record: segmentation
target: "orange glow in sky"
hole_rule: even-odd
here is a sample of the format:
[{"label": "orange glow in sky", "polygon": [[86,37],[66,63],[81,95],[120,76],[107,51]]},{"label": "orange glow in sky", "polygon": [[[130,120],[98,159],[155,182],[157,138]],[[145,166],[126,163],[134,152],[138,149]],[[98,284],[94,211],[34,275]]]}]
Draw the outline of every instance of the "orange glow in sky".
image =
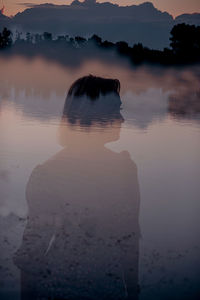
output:
[{"label": "orange glow in sky", "polygon": [[[185,13],[189,13],[200,12],[200,1],[198,0],[97,0],[97,2],[109,2],[107,1],[121,5],[128,5],[135,4],[135,5],[146,2],[148,1],[153,3],[155,7],[162,11],[166,11],[168,12],[175,17],[176,16]],[[18,0],[0,0],[1,7],[0,8],[2,8],[4,2],[5,8],[4,14],[10,16],[22,11],[26,9],[26,4],[25,6],[26,1]],[[27,3],[39,4],[44,3],[52,3],[60,5],[63,4],[69,4],[73,1],[71,0],[35,0],[31,1],[27,1]]]}]

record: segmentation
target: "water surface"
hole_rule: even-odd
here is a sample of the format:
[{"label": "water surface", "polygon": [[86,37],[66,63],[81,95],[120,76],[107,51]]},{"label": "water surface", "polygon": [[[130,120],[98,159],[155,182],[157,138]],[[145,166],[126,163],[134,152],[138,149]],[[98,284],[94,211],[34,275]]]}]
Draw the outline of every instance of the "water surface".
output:
[{"label": "water surface", "polygon": [[[122,114],[124,121],[118,128],[119,134],[112,140],[105,141],[105,151],[119,156],[127,150],[137,170],[140,193],[140,202],[139,221],[140,227],[139,250],[139,269],[140,299],[198,299],[200,282],[200,246],[199,242],[200,230],[199,218],[200,170],[199,150],[200,146],[200,90],[199,86],[200,72],[199,66],[164,69],[160,67],[141,66],[136,68],[127,64],[110,64],[95,60],[87,60],[78,67],[63,66],[37,57],[30,60],[17,56],[0,58],[0,185],[1,193],[0,206],[1,238],[0,289],[1,299],[20,299],[21,282],[19,269],[13,261],[14,255],[20,247],[27,222],[28,210],[25,192],[32,171],[39,165],[43,165],[50,159],[55,161],[55,157],[65,149],[70,148],[70,139],[66,139],[64,143],[60,141],[60,129],[63,125],[64,130],[71,130],[67,124],[60,124],[66,96],[70,86],[77,78],[89,74],[119,79],[121,83]],[[77,155],[85,156],[85,166],[90,167],[92,159],[83,140],[82,152],[77,149]],[[60,159],[67,162],[64,154]],[[79,133],[83,129],[79,126]]]}]

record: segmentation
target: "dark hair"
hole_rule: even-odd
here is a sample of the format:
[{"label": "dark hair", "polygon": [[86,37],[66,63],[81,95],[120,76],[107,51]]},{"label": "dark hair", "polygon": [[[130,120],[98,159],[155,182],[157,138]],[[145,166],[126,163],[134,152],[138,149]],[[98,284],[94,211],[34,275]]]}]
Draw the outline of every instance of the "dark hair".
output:
[{"label": "dark hair", "polygon": [[120,88],[120,84],[119,80],[115,79],[107,79],[90,75],[81,78],[75,81],[70,88],[66,99],[63,114],[63,118],[67,120],[70,124],[76,124],[78,123],[85,126],[89,126],[94,123],[104,124],[105,125],[113,122],[117,120],[123,119],[120,113],[121,100],[119,94]]},{"label": "dark hair", "polygon": [[107,95],[105,94],[111,93],[115,93],[119,95],[120,89],[120,84],[119,80],[115,79],[109,79],[98,77],[91,75],[87,76],[85,76],[75,81],[70,88],[68,94],[68,96],[76,96],[76,97],[85,95],[91,98],[91,100],[94,100],[100,96],[100,94]]}]

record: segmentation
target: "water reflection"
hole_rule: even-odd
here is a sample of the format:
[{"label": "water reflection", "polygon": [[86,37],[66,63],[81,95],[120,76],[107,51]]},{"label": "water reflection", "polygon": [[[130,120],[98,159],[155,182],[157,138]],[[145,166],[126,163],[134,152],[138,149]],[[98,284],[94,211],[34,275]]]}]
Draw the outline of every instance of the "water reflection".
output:
[{"label": "water reflection", "polygon": [[72,86],[67,97],[59,130],[59,141],[64,148],[54,156],[34,169],[29,179],[26,190],[26,197],[29,209],[27,225],[24,234],[22,243],[14,258],[15,263],[21,271],[21,283],[22,299],[138,299],[139,219],[139,207],[140,199],[136,165],[131,159],[128,152],[115,153],[104,147],[105,143],[118,140],[121,126],[124,120],[120,113],[121,101],[119,95],[120,84],[118,80],[108,80],[90,76],[82,78]]},{"label": "water reflection", "polygon": [[192,91],[187,89],[184,89],[184,90],[178,93],[172,95],[169,99],[168,112],[169,110],[170,115],[179,120],[185,119],[196,120],[200,120],[200,89]]},{"label": "water reflection", "polygon": [[[0,237],[1,241],[0,270],[0,299],[19,299],[20,284],[19,279],[20,271],[13,263],[12,257],[21,244],[22,236],[26,224],[27,208],[25,196],[25,187],[32,171],[36,165],[41,164],[60,150],[57,135],[59,125],[59,141],[65,147],[69,146],[69,140],[73,135],[66,136],[73,130],[89,130],[88,126],[68,123],[65,116],[60,124],[66,95],[66,91],[74,80],[86,74],[94,73],[104,77],[118,78],[121,83],[122,114],[126,122],[121,123],[120,140],[104,145],[117,153],[127,149],[138,166],[141,196],[140,223],[142,234],[140,241],[139,270],[141,291],[140,300],[159,299],[167,300],[172,298],[183,299],[196,299],[192,295],[199,294],[199,240],[200,230],[198,213],[200,188],[199,181],[200,174],[199,147],[199,116],[194,108],[191,115],[173,115],[168,108],[171,97],[176,97],[182,101],[184,94],[190,102],[190,97],[199,91],[199,84],[200,74],[198,65],[181,68],[163,68],[142,66],[136,69],[122,66],[119,59],[115,66],[101,61],[93,61],[89,60],[76,69],[71,69],[40,58],[28,60],[21,56],[17,57],[13,56],[7,59],[0,57],[0,170],[0,189],[1,193],[0,206]],[[92,123],[92,130],[103,129],[104,123],[98,124]],[[120,126],[112,123],[113,127]],[[119,134],[115,135],[116,140]]]},{"label": "water reflection", "polygon": [[[0,58],[1,67],[0,78],[0,103],[4,98],[4,103],[13,102],[16,109],[22,112],[29,119],[31,118],[46,121],[59,118],[63,107],[63,101],[65,97],[66,90],[76,78],[89,73],[97,73],[103,77],[114,77],[116,73],[122,85],[121,95],[123,102],[123,113],[125,113],[125,119],[129,121],[129,125],[143,129],[147,127],[156,121],[164,120],[169,114],[180,121],[184,121],[188,119],[196,121],[200,118],[197,112],[197,106],[199,102],[199,81],[200,77],[199,66],[190,66],[182,68],[167,68],[144,66],[135,69],[131,66],[118,59],[118,63],[114,64],[111,58],[109,64],[103,57],[100,61],[89,59],[83,63],[79,69],[61,66],[54,62],[50,63],[41,58],[37,57],[30,61],[21,56],[17,57],[13,55],[8,61],[5,57]],[[183,114],[182,111],[183,106],[187,106],[187,112]],[[72,56],[71,61],[76,60],[76,57]],[[17,73],[20,68],[20,74]],[[55,74],[50,77],[49,74]]]}]

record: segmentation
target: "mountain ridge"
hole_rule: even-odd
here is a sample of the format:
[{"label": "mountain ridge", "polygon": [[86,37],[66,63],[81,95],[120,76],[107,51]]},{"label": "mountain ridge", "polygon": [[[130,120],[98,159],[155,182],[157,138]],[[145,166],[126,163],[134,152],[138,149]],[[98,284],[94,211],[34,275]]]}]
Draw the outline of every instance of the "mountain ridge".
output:
[{"label": "mountain ridge", "polygon": [[200,14],[184,14],[179,16],[174,19],[168,12],[163,12],[157,9],[152,3],[148,1],[138,5],[121,6],[108,2],[99,3],[94,0],[86,0],[82,2],[75,0],[70,5],[57,5],[48,3],[40,4],[30,4],[28,8],[22,12],[16,14],[13,18],[3,19],[0,18],[0,30],[4,23],[12,29],[17,29],[26,32],[28,31],[42,33],[40,32],[49,31],[56,35],[63,34],[86,36],[94,34],[100,35],[103,39],[107,39],[114,42],[124,40],[130,44],[141,43],[145,46],[157,49],[161,49],[165,47],[169,46],[169,37],[172,27],[179,22],[183,23],[184,20],[190,24],[200,25]]}]

